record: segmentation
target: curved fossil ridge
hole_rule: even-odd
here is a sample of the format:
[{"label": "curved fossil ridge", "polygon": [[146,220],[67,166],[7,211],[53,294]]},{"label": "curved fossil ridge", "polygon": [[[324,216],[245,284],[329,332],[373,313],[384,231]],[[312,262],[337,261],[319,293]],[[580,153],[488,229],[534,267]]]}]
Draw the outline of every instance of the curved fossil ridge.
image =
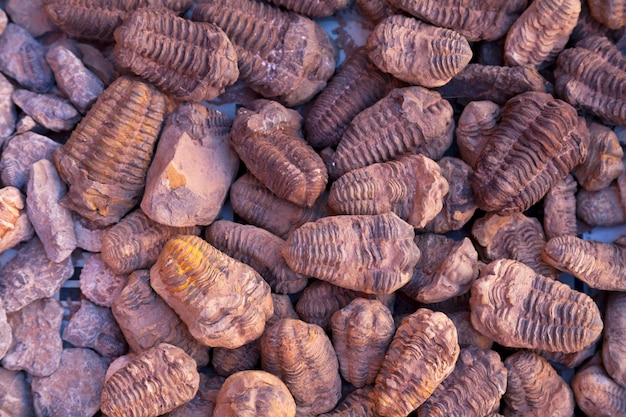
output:
[{"label": "curved fossil ridge", "polygon": [[276,7],[254,0],[216,0],[209,3],[197,4],[192,16],[193,20],[210,22],[220,27],[232,42],[237,52],[240,77],[255,91],[267,98],[276,98],[291,107],[307,101],[326,86],[326,82],[334,72],[336,63],[335,56],[335,49],[328,35],[320,25],[312,20],[292,12],[285,12]]},{"label": "curved fossil ridge", "polygon": [[[624,171],[624,165],[623,161],[624,153],[617,136],[613,130],[601,124],[593,122],[588,126],[590,134],[590,144],[587,158],[579,165],[572,172],[579,184],[586,190],[594,191],[603,189],[610,186],[611,182],[620,176]],[[626,61],[623,67],[626,68]]]},{"label": "curved fossil ridge", "polygon": [[374,390],[375,413],[383,417],[401,417],[407,415],[417,408],[432,394],[435,389],[453,370],[460,351],[456,329],[451,321],[442,313],[422,308],[403,319],[395,334],[386,354],[380,371],[377,377]]},{"label": "curved fossil ridge", "polygon": [[239,224],[225,220],[219,220],[214,222],[206,229],[205,236],[208,242],[228,255],[250,266],[266,280],[274,292],[284,294],[289,294],[301,291],[308,283],[307,277],[295,272],[288,267],[281,255],[280,249],[284,244],[284,240],[263,229],[250,225]]},{"label": "curved fossil ridge", "polygon": [[593,364],[582,369],[577,372],[572,380],[571,385],[578,405],[585,415],[618,417],[626,414],[626,388],[619,385],[610,378],[601,364]]},{"label": "curved fossil ridge", "polygon": [[335,179],[350,171],[379,162],[384,162],[396,159],[403,155],[420,153],[433,160],[441,158],[452,142],[454,130],[453,110],[449,102],[441,98],[439,94],[417,86],[395,89],[384,98],[355,116],[339,142],[336,152],[327,151],[328,159],[327,164],[330,177]]},{"label": "curved fossil ridge", "polygon": [[242,371],[249,370],[256,368],[260,358],[260,341],[258,339],[240,347],[233,349],[222,348],[218,347],[213,349],[211,354],[212,358],[211,363],[217,374],[226,377]]},{"label": "curved fossil ridge", "polygon": [[486,145],[476,166],[472,180],[472,184],[478,207],[486,211],[493,211],[505,215],[524,211],[539,201],[551,187],[563,178],[586,157],[589,138],[589,134],[583,119],[578,117],[576,111],[572,106],[545,93],[535,92],[528,92],[519,95],[508,101],[501,112],[501,121]]},{"label": "curved fossil ridge", "polygon": [[361,388],[368,384],[373,384],[380,369],[386,351],[395,331],[394,321],[390,311],[380,301],[357,298],[347,306],[338,311],[332,316],[331,324],[333,343],[339,362],[341,375],[347,381],[357,388]]},{"label": "curved fossil ridge", "polygon": [[491,350],[484,350],[474,347],[461,349],[459,358],[452,373],[437,387],[433,393],[420,407],[417,413],[419,417],[482,417],[499,409],[501,398],[507,389],[507,371],[498,354]]},{"label": "curved fossil ridge", "polygon": [[312,207],[301,207],[278,197],[264,186],[258,179],[247,173],[238,178],[232,185],[230,189],[230,200],[234,212],[247,222],[267,230],[285,240],[291,232],[307,222],[312,222],[329,214],[329,209],[327,203],[327,194],[323,193]]},{"label": "curved fossil ridge", "polygon": [[470,302],[472,323],[477,330],[503,346],[544,350],[552,352],[570,353],[579,351],[595,341],[601,333],[603,326],[598,307],[592,299],[585,294],[572,290],[569,286],[537,274],[529,267],[517,261],[502,259],[492,262],[483,268],[480,277],[472,285]]},{"label": "curved fossil ridge", "polygon": [[341,397],[341,379],[339,374],[337,358],[330,340],[322,328],[316,325],[293,319],[282,319],[277,322],[266,331],[261,340],[261,351],[262,369],[277,376],[287,385],[296,402],[298,413],[305,412],[317,415],[330,410],[336,405]]},{"label": "curved fossil ridge", "polygon": [[305,224],[291,234],[282,249],[282,254],[290,268],[302,274],[315,277],[345,288],[372,294],[390,294],[407,283],[420,256],[419,250],[413,241],[414,229],[392,213],[379,215],[351,215],[327,217],[312,223]]},{"label": "curved fossil ridge", "polygon": [[207,346],[216,347],[236,348],[256,339],[263,333],[266,319],[272,316],[273,308],[269,286],[252,268],[230,257],[216,249],[199,237],[186,235],[169,240],[165,245],[156,263],[151,270],[151,284],[154,289],[176,312],[189,328],[191,334]]},{"label": "curved fossil ridge", "polygon": [[349,6],[352,0],[310,0],[306,1],[298,0],[269,0],[269,2],[304,15],[310,17],[325,17],[333,15],[336,12]]},{"label": "curved fossil ridge", "polygon": [[101,398],[101,411],[109,417],[148,417],[164,414],[191,400],[199,389],[199,375],[196,369],[196,362],[180,348],[163,343],[136,356],[128,363],[105,380]]},{"label": "curved fossil ridge", "polygon": [[506,390],[504,397],[504,414],[513,417],[517,416],[540,415],[559,417],[569,417],[573,415],[575,404],[572,390],[568,385],[542,356],[528,351],[520,351],[507,358],[504,363],[508,371]]},{"label": "curved fossil ridge", "polygon": [[626,25],[626,2],[623,0],[588,0],[589,8],[592,16],[599,22],[607,26],[608,28],[617,30]]},{"label": "curved fossil ridge", "polygon": [[536,0],[526,9],[510,28],[507,34],[504,50],[504,58],[507,65],[537,66],[543,63],[551,63],[563,49],[576,25],[581,11],[581,0]]},{"label": "curved fossil ridge", "polygon": [[557,94],[574,106],[592,113],[611,124],[626,125],[626,75],[626,71],[613,65],[598,53],[581,48],[569,48],[559,54],[555,71],[555,90]]},{"label": "curved fossil ridge", "polygon": [[626,292],[617,292],[609,295],[607,306],[605,312],[605,330],[603,335],[602,354],[602,362],[611,378],[621,386],[626,388],[626,361],[624,360],[626,351]]},{"label": "curved fossil ridge", "polygon": [[546,245],[543,251],[543,259],[551,265],[574,276],[588,284],[590,287],[608,291],[626,291],[626,249],[615,244],[584,240],[574,236],[562,236],[551,239]]},{"label": "curved fossil ridge", "polygon": [[174,98],[187,101],[199,102],[203,100],[211,100],[223,93],[227,86],[235,83],[239,75],[236,51],[224,32],[213,24],[192,21],[178,17],[174,12],[164,8],[144,8],[133,12],[115,32],[115,46],[114,53],[119,66],[132,72],[151,82]]},{"label": "curved fossil ridge", "polygon": [[329,198],[329,206],[338,213],[347,214],[380,214],[388,212],[393,212],[416,228],[422,228],[442,210],[444,197],[448,192],[448,182],[442,175],[438,164],[423,155],[405,155],[397,160],[374,164],[348,172],[334,182],[331,187]]},{"label": "curved fossil ridge", "polygon": [[456,141],[461,158],[474,170],[480,158],[480,156],[494,130],[497,126],[500,115],[501,109],[496,103],[486,100],[481,101],[472,101],[464,108],[459,118],[455,133],[456,135]]},{"label": "curved fossil ridge", "polygon": [[512,24],[520,15],[526,7],[528,0],[515,0],[511,1],[501,0],[490,0],[484,1],[464,0],[460,1],[456,0],[385,0],[391,5],[407,12],[416,17],[435,25],[455,30],[465,37],[470,41],[489,40],[495,40],[505,35]]},{"label": "curved fossil ridge", "polygon": [[578,48],[583,48],[601,55],[604,58],[613,65],[619,68],[626,68],[626,57],[614,43],[605,36],[595,35],[590,35],[576,42],[575,45]]},{"label": "curved fossil ridge", "polygon": [[330,412],[318,415],[321,417],[373,417],[374,413],[373,386],[369,385],[365,387],[357,389],[347,395],[339,405],[335,409]]},{"label": "curved fossil ridge", "polygon": [[547,240],[558,236],[577,235],[576,207],[576,195],[577,184],[572,175],[568,174],[565,178],[553,186],[544,197],[544,217],[543,226]]},{"label": "curved fossil ridge", "polygon": [[44,0],[43,4],[46,12],[54,24],[73,37],[101,41],[113,41],[113,35],[114,31],[132,11],[143,7],[154,6],[166,7],[173,10],[177,13],[187,10],[193,2],[192,0]]},{"label": "curved fossil ridge", "polygon": [[326,86],[314,100],[305,117],[304,124],[307,142],[317,148],[335,147],[352,120],[357,114],[381,99],[400,84],[394,77],[381,71],[370,61],[364,48],[360,48],[349,56]]},{"label": "curved fossil ridge", "polygon": [[328,172],[322,159],[302,137],[301,130],[302,117],[295,111],[287,108],[274,101],[260,99],[254,101],[246,108],[239,108],[231,129],[231,144],[250,172],[278,196],[300,206],[311,207],[325,189],[328,179]]},{"label": "curved fossil ridge", "polygon": [[354,0],[357,6],[359,11],[367,18],[375,24],[388,17],[398,12],[398,10],[390,5],[387,0]]},{"label": "curved fossil ridge", "polygon": [[463,36],[451,30],[429,25],[416,19],[402,15],[394,15],[379,23],[367,39],[366,46],[370,60],[383,71],[391,74],[397,78],[406,82],[427,87],[438,87],[445,84],[468,64],[472,57],[472,51],[468,42]]},{"label": "curved fossil ridge", "polygon": [[168,240],[177,235],[199,234],[199,227],[187,227],[175,228],[157,223],[148,218],[142,211],[138,209],[130,213],[104,233],[102,240],[102,248],[101,253],[103,261],[117,274],[127,274],[138,269],[151,267],[158,257],[163,247]]},{"label": "curved fossil ridge", "polygon": [[165,98],[161,93],[149,84],[126,77],[120,77],[103,92],[75,129],[65,144],[54,151],[53,158],[62,180],[70,186],[68,192],[62,201],[72,210],[100,226],[105,226],[115,223],[136,205],[143,191],[147,172],[164,116],[165,108]]}]

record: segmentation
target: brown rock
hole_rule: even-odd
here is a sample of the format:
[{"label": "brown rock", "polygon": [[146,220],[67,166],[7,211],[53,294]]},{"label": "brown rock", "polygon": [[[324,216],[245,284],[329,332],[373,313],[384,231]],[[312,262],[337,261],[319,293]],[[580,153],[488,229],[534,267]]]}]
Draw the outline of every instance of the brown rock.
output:
[{"label": "brown rock", "polygon": [[260,339],[255,340],[237,348],[231,349],[217,347],[212,350],[212,365],[218,375],[228,377],[238,372],[255,369],[260,359],[261,354]]},{"label": "brown rock", "polygon": [[43,94],[37,94],[27,90],[17,89],[12,93],[12,99],[16,105],[37,122],[47,129],[57,132],[72,130],[81,117],[77,110],[66,100],[53,95]]},{"label": "brown rock", "polygon": [[33,401],[30,384],[28,383],[24,372],[12,371],[0,367],[0,390],[3,394],[0,404],[0,415],[4,416],[19,417],[32,417],[35,413],[33,406]]},{"label": "brown rock", "polygon": [[82,268],[80,276],[80,287],[82,294],[94,303],[101,306],[110,307],[112,302],[122,289],[127,280],[128,274],[117,274],[108,267],[104,262],[100,254],[93,254],[87,260]]},{"label": "brown rock", "polygon": [[192,400],[166,414],[167,417],[205,417],[214,415],[214,409],[218,393],[226,378],[219,376],[210,376],[200,373],[200,379],[199,388],[197,393]]},{"label": "brown rock", "polygon": [[626,170],[617,179],[606,188],[596,191],[592,191],[580,190],[576,196],[576,213],[578,217],[590,226],[615,226],[626,222]]},{"label": "brown rock", "polygon": [[491,101],[471,101],[463,110],[459,119],[456,131],[456,142],[459,148],[460,155],[464,162],[474,169],[479,161],[480,156],[496,127],[500,114],[500,106]]},{"label": "brown rock", "polygon": [[626,26],[626,12],[624,9],[624,5],[623,0],[604,1],[596,0],[588,0],[589,7],[591,15],[599,22],[611,29],[620,29],[621,27]]},{"label": "brown rock", "polygon": [[602,360],[608,374],[622,387],[626,388],[626,292],[611,293],[608,300],[605,315],[605,326],[602,350]]},{"label": "brown rock", "polygon": [[610,128],[598,123],[591,123],[589,127],[590,136],[590,140],[587,158],[573,170],[573,174],[578,182],[585,190],[594,191],[600,190],[609,186],[611,182],[621,175],[624,170],[624,165],[622,161],[624,154],[616,134]]},{"label": "brown rock", "polygon": [[278,294],[272,293],[271,296],[274,308],[274,312],[272,316],[266,322],[266,327],[273,325],[277,321],[281,319],[286,318],[298,319],[299,317],[294,308],[289,295],[283,294]]},{"label": "brown rock", "polygon": [[335,409],[327,413],[321,414],[318,417],[375,417],[374,408],[373,390],[374,388],[372,384],[363,388],[358,389],[345,396]]},{"label": "brown rock", "polygon": [[34,230],[32,225],[29,220],[25,206],[26,201],[24,197],[16,187],[8,186],[0,189],[0,253],[17,245],[19,242],[28,240],[34,236]]},{"label": "brown rock", "polygon": [[482,349],[489,349],[493,346],[493,341],[476,330],[471,323],[471,314],[469,310],[467,311],[462,311],[447,313],[446,314],[456,327],[459,340],[459,345],[461,348],[472,347],[476,347]]},{"label": "brown rock", "polygon": [[560,236],[577,235],[576,200],[575,194],[577,189],[577,184],[572,175],[568,174],[565,178],[551,187],[544,197],[544,215],[543,226],[547,240]]},{"label": "brown rock", "polygon": [[592,363],[578,371],[572,380],[571,384],[576,400],[576,404],[586,415],[591,416],[620,417],[626,414],[626,388],[619,385],[607,374],[601,363]]}]

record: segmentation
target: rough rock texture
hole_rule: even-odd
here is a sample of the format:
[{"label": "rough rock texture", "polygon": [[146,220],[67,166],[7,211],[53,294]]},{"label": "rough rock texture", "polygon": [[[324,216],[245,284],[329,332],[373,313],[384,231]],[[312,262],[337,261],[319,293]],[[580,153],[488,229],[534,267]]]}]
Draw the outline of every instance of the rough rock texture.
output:
[{"label": "rough rock texture", "polygon": [[31,417],[36,414],[33,405],[33,401],[30,384],[26,381],[26,373],[18,371],[11,371],[0,367],[0,390],[3,394],[0,400],[0,415],[8,417]]},{"label": "rough rock texture", "polygon": [[0,74],[0,145],[1,147],[13,132],[16,126],[17,116],[16,110],[13,102],[11,96],[14,90],[14,86],[4,75]]},{"label": "rough rock texture", "polygon": [[110,307],[113,300],[122,289],[127,280],[127,274],[117,274],[110,269],[104,262],[100,254],[93,254],[87,260],[83,267],[79,278],[80,282],[80,287],[82,294],[94,303],[101,306]]},{"label": "rough rock texture", "polygon": [[619,385],[607,374],[601,363],[596,363],[593,362],[578,371],[572,380],[571,385],[576,399],[576,403],[583,412],[588,416],[620,417],[626,414],[626,388]]},{"label": "rough rock texture", "polygon": [[34,229],[28,217],[27,211],[25,207],[26,199],[16,187],[8,186],[0,189],[0,252],[4,252],[5,250],[13,247],[22,241],[26,241],[33,237],[34,233]]},{"label": "rough rock texture", "polygon": [[73,215],[74,223],[74,228],[77,247],[89,252],[101,252],[102,248],[102,243],[103,237],[108,229],[109,228],[99,228],[90,223],[89,221],[77,215]]},{"label": "rough rock texture", "polygon": [[497,124],[500,114],[501,109],[499,105],[491,101],[472,101],[464,108],[459,118],[456,130],[456,140],[462,160],[474,169],[479,161],[482,152],[490,138]]},{"label": "rough rock texture", "polygon": [[626,293],[620,292],[610,295],[607,303],[605,315],[605,326],[602,350],[602,360],[608,374],[622,387],[626,388]]},{"label": "rough rock texture", "polygon": [[42,0],[7,0],[5,5],[7,13],[13,22],[21,26],[29,32],[33,37],[37,37],[56,28],[44,10]]},{"label": "rough rock texture", "polygon": [[76,46],[77,51],[80,55],[81,60],[87,68],[95,74],[107,86],[111,84],[115,79],[119,77],[119,71],[114,63],[114,59],[110,59],[105,56],[101,50],[88,43],[78,43]]},{"label": "rough rock texture", "polygon": [[230,127],[231,122],[227,116],[216,110],[207,108],[199,104],[183,103],[168,118],[161,134],[154,158],[148,171],[145,191],[141,204],[141,208],[147,216],[158,223],[178,227],[210,224],[217,217],[238,169],[239,160],[229,141]]},{"label": "rough rock texture", "polygon": [[573,174],[580,185],[586,190],[593,191],[600,190],[609,186],[611,182],[621,175],[624,170],[624,165],[622,161],[624,154],[623,150],[615,133],[607,127],[598,123],[591,123],[589,127],[590,137],[590,141],[587,158],[578,166],[573,170]]},{"label": "rough rock texture", "polygon": [[260,338],[235,349],[230,349],[217,347],[212,350],[212,365],[218,375],[228,377],[238,372],[257,368],[261,353],[260,342]]},{"label": "rough rock texture", "polygon": [[457,329],[459,340],[459,345],[461,348],[472,347],[477,347],[481,349],[489,349],[493,346],[493,341],[476,330],[471,323],[471,314],[469,310],[467,311],[461,311],[449,313],[445,313],[454,324]]},{"label": "rough rock texture", "polygon": [[3,306],[2,300],[0,298],[0,359],[5,356],[5,355],[11,346],[13,338],[12,334],[12,330],[7,320],[7,315],[5,310]]},{"label": "rough rock texture", "polygon": [[47,129],[57,132],[72,130],[81,117],[77,110],[66,100],[54,95],[42,94],[37,94],[27,90],[17,89],[12,93],[12,99],[17,106],[30,116],[38,123]]},{"label": "rough rock texture", "polygon": [[194,398],[185,404],[178,407],[167,414],[167,417],[202,417],[213,416],[214,409],[218,393],[221,387],[224,382],[225,378],[220,376],[209,376],[201,373],[199,387],[198,391]]},{"label": "rough rock texture", "polygon": [[543,200],[544,217],[543,226],[547,240],[560,236],[577,235],[576,206],[576,197],[577,185],[576,181],[572,175],[568,174],[565,178],[550,188]]},{"label": "rough rock texture", "polygon": [[319,417],[375,417],[374,410],[373,385],[371,385],[358,389],[345,396],[338,406],[328,413],[320,414]]},{"label": "rough rock texture", "polygon": [[608,187],[597,191],[592,191],[580,190],[576,196],[576,213],[579,218],[592,227],[599,226],[615,226],[626,222],[626,170]]}]

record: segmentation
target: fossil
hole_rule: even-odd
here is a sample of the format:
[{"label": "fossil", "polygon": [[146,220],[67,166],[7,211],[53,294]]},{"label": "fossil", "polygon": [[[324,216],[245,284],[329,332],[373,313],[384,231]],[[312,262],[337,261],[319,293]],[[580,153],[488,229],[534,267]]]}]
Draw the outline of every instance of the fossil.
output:
[{"label": "fossil", "polygon": [[374,410],[373,385],[369,385],[365,387],[357,389],[346,395],[336,408],[329,412],[328,413],[320,414],[319,417],[375,417]]},{"label": "fossil", "polygon": [[491,137],[497,126],[500,116],[501,108],[495,103],[491,101],[471,101],[463,110],[459,119],[455,133],[456,135],[456,140],[462,160],[474,169],[478,163],[481,154]]},{"label": "fossil", "polygon": [[110,307],[112,302],[122,289],[127,281],[128,274],[119,274],[110,269],[103,261],[101,254],[92,254],[85,262],[81,270],[79,279],[81,292],[84,296],[95,304],[106,307]]},{"label": "fossil", "polygon": [[578,370],[572,379],[571,384],[578,407],[588,416],[595,416],[618,417],[623,416],[626,412],[626,388],[619,385],[607,374],[601,363],[593,363]]},{"label": "fossil", "polygon": [[290,296],[285,294],[278,294],[272,293],[271,296],[274,308],[274,312],[272,316],[266,320],[266,328],[272,325],[276,322],[281,319],[286,318],[298,319],[299,317],[295,310],[291,300]]},{"label": "fossil", "polygon": [[581,1],[582,5],[577,24],[570,37],[573,42],[576,43],[589,37],[598,36],[610,36],[611,30],[606,26],[594,18],[591,14],[588,1]]},{"label": "fossil", "polygon": [[5,144],[0,159],[0,177],[4,185],[15,187],[25,192],[29,177],[30,166],[41,159],[52,160],[53,150],[62,145],[49,138],[33,132],[27,132],[12,136]]},{"label": "fossil", "polygon": [[12,186],[7,186],[0,189],[0,253],[15,246],[22,241],[27,241],[31,239],[35,233],[34,229],[28,217],[25,197],[18,189]]},{"label": "fossil", "polygon": [[212,359],[211,363],[216,373],[221,376],[228,377],[236,373],[243,371],[255,369],[260,360],[261,351],[260,344],[260,340],[257,339],[239,347],[232,349],[217,347],[212,350]]},{"label": "fossil", "polygon": [[54,95],[46,94],[38,94],[28,90],[16,89],[11,96],[14,103],[21,108],[24,113],[30,116],[43,127],[52,131],[57,132],[72,130],[81,117],[80,113],[75,109],[69,101]]},{"label": "fossil", "polygon": [[268,0],[274,4],[296,12],[309,17],[325,17],[330,16],[342,9],[346,8],[351,4],[352,0],[303,0],[305,1],[297,0]]},{"label": "fossil", "polygon": [[544,214],[543,227],[547,239],[551,239],[558,236],[577,235],[576,206],[576,194],[577,184],[572,175],[568,174],[565,178],[551,187],[544,197]]},{"label": "fossil", "polygon": [[358,9],[361,13],[363,15],[375,24],[388,17],[397,13],[398,9],[389,4],[388,0],[355,0]]},{"label": "fossil", "polygon": [[77,54],[78,52],[82,61],[87,68],[100,78],[106,86],[110,85],[113,81],[119,77],[119,70],[114,63],[114,59],[110,59],[99,49],[88,43],[76,43]]},{"label": "fossil", "polygon": [[197,393],[192,400],[178,407],[167,414],[167,417],[202,417],[213,416],[215,404],[219,390],[224,382],[225,378],[218,376],[207,376],[206,374],[200,373],[200,379],[199,388]]},{"label": "fossil", "polygon": [[[103,92],[63,146],[56,149],[54,153],[54,161],[62,180],[69,185],[69,190],[63,201],[69,208],[98,225],[105,226],[118,222],[122,216],[131,210],[139,200],[144,188],[146,175],[163,119],[165,110],[165,97],[153,87],[143,82],[121,76]],[[86,160],[84,155],[94,155]]]},{"label": "fossil", "polygon": [[624,0],[587,0],[591,15],[599,22],[611,29],[619,29],[626,25],[626,9]]},{"label": "fossil", "polygon": [[611,378],[625,389],[626,387],[626,293],[622,292],[609,294],[604,319],[605,327],[603,336],[602,353],[602,358],[603,364]]},{"label": "fossil", "polygon": [[328,35],[319,24],[308,18],[293,12],[284,11],[277,7],[255,0],[218,0],[208,3],[201,3],[196,6],[192,15],[193,20],[213,23],[224,31],[235,47],[237,53],[240,78],[255,91],[267,98],[274,98],[289,106],[293,106],[304,103],[324,88],[336,68],[335,49]]},{"label": "fossil", "polygon": [[492,262],[482,269],[481,274],[472,286],[470,303],[472,323],[477,330],[503,346],[545,350],[555,352],[571,353],[579,351],[595,341],[602,331],[603,325],[598,307],[588,295],[572,290],[569,286],[538,274],[529,267],[517,261],[506,259],[501,259]]},{"label": "fossil", "polygon": [[461,348],[472,347],[476,347],[482,349],[489,349],[493,346],[493,341],[476,330],[471,323],[471,314],[469,310],[465,311],[462,311],[447,313],[446,314],[456,327],[459,340],[459,345]]},{"label": "fossil", "polygon": [[[588,128],[590,133],[590,140],[587,157],[581,164],[574,168],[573,173],[577,181],[585,190],[594,191],[600,190],[609,186],[611,182],[621,175],[624,170],[624,166],[622,161],[624,154],[616,134],[610,128],[598,123],[591,123]],[[626,62],[623,67],[626,68]]]},{"label": "fossil", "polygon": [[224,32],[212,23],[195,22],[179,17],[172,11],[166,8],[142,8],[133,12],[115,31],[114,35],[116,43],[114,52],[117,64],[123,69],[128,70],[151,82],[166,93],[179,100],[198,102],[205,100],[212,100],[224,92],[226,87],[236,82],[239,75],[237,64],[237,55],[234,47]]},{"label": "fossil", "polygon": [[590,35],[574,43],[577,48],[581,48],[596,52],[612,64],[617,67],[622,69],[626,68],[626,57],[617,46],[617,45],[605,36],[595,35]]},{"label": "fossil", "polygon": [[478,207],[486,211],[493,211],[504,215],[524,211],[539,201],[552,186],[566,176],[572,168],[580,163],[586,157],[589,138],[589,134],[583,119],[578,117],[576,111],[572,106],[545,93],[537,92],[525,92],[508,101],[501,112],[501,122],[494,130],[479,159],[472,178],[472,184]]},{"label": "fossil", "polygon": [[304,275],[312,276],[349,289],[374,294],[389,294],[406,284],[420,255],[419,250],[413,241],[414,232],[412,227],[392,213],[377,215],[348,215],[327,217],[302,226],[290,235],[282,249],[282,254],[290,268]]},{"label": "fossil", "polygon": [[455,31],[430,25],[413,18],[402,15],[393,15],[380,22],[367,39],[366,46],[370,60],[383,71],[391,74],[397,78],[408,83],[430,88],[444,85],[467,65],[472,57],[472,51],[468,42],[464,37]]},{"label": "fossil", "polygon": [[621,175],[606,188],[596,191],[579,190],[576,196],[576,213],[579,218],[592,227],[599,226],[615,226],[626,222],[626,171],[623,171]]},{"label": "fossil", "polygon": [[25,372],[17,371],[11,371],[4,368],[0,367],[0,390],[3,394],[3,399],[0,403],[0,414],[15,417],[31,417],[36,414],[33,405],[33,400],[31,390],[31,384],[26,381],[27,376]]}]

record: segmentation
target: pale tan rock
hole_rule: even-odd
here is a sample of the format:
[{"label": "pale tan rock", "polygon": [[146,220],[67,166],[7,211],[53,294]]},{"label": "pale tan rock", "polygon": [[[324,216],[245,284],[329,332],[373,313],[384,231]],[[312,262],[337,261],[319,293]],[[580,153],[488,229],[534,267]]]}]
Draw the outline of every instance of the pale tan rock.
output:
[{"label": "pale tan rock", "polygon": [[101,252],[102,248],[102,241],[105,234],[111,227],[101,228],[96,226],[87,220],[78,215],[74,215],[74,229],[77,247],[89,252]]},{"label": "pale tan rock", "polygon": [[171,412],[165,415],[168,417],[202,417],[213,416],[214,409],[218,393],[226,378],[219,376],[210,376],[200,373],[200,382],[198,391],[193,399],[187,403],[171,411]]},{"label": "pale tan rock", "polygon": [[83,267],[79,278],[81,292],[91,301],[98,305],[110,307],[113,300],[122,289],[127,280],[128,275],[124,274],[115,274],[104,262],[100,254],[93,254],[85,263]]},{"label": "pale tan rock", "polygon": [[18,189],[11,186],[0,189],[0,252],[13,247],[22,241],[28,240],[34,236],[34,230],[25,209],[25,199]]},{"label": "pale tan rock", "polygon": [[31,417],[36,414],[33,407],[33,401],[30,386],[26,379],[26,375],[24,372],[8,370],[0,367],[0,391],[3,395],[0,399],[0,416],[7,417]]}]

